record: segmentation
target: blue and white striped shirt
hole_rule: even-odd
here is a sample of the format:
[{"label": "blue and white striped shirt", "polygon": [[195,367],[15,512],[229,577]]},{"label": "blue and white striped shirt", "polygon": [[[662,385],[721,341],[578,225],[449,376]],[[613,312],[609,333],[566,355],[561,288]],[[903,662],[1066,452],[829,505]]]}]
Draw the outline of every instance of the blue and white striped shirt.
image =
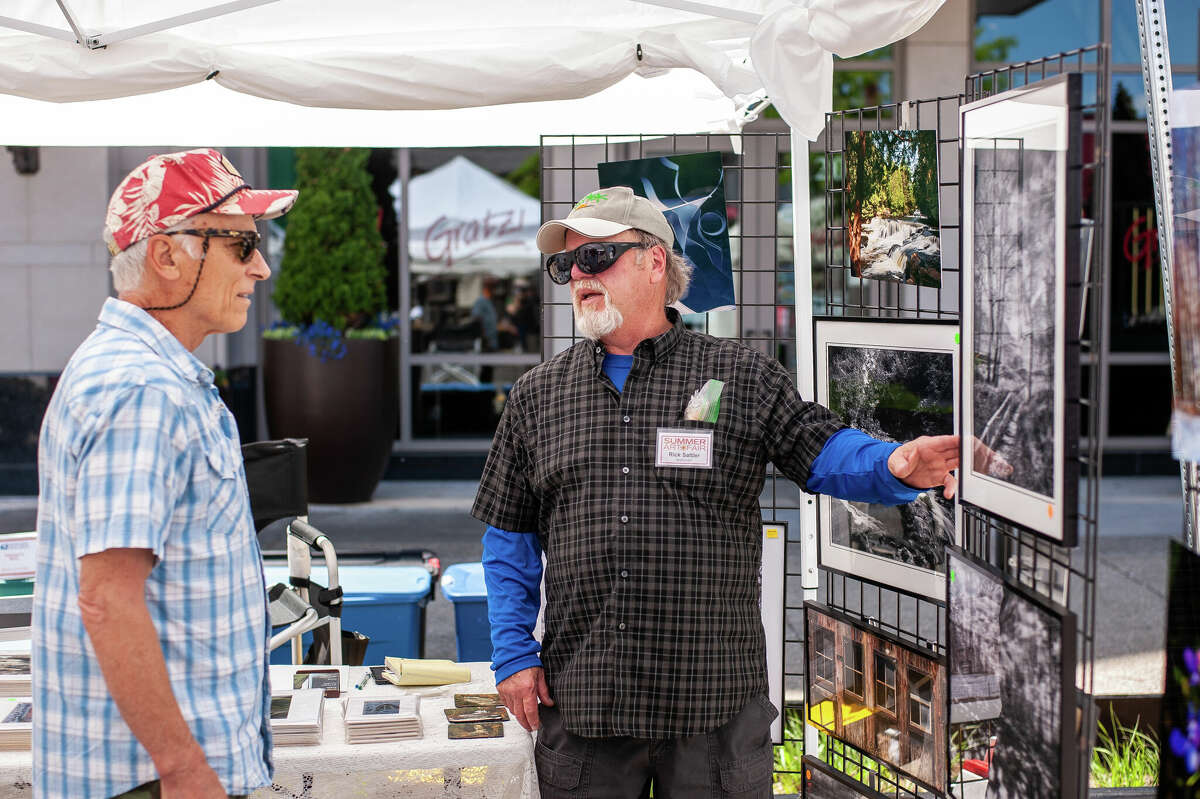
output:
[{"label": "blue and white striped shirt", "polygon": [[246,794],[268,783],[272,772],[266,644],[269,630],[261,557],[253,525],[236,426],[213,384],[213,374],[153,317],[129,303],[108,298],[100,314],[98,327],[73,355],[61,377],[42,426],[39,454],[38,554],[33,613],[34,793],[42,799],[109,797],[158,778],[149,755],[129,729],[109,693],[78,610],[79,557],[113,548],[151,549],[157,560],[145,584],[145,598],[164,653],[172,689],[184,717],[228,794]]}]

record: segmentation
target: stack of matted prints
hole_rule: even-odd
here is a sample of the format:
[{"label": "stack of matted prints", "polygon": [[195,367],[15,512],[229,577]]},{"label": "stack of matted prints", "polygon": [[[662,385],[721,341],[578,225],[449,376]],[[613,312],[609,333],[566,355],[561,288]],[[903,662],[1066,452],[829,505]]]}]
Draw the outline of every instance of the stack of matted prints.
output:
[{"label": "stack of matted prints", "polygon": [[419,709],[419,698],[413,694],[381,697],[353,697],[345,701],[344,709],[345,742],[349,744],[374,743],[404,739],[419,738],[423,735]]},{"label": "stack of matted prints", "polygon": [[272,695],[270,713],[271,729],[275,745],[315,745],[320,743],[322,730],[322,717],[324,692],[321,688],[298,690]]},{"label": "stack of matted prints", "polygon": [[7,697],[0,699],[0,750],[30,750],[31,744],[33,703],[29,696],[22,697]]},{"label": "stack of matted prints", "polygon": [[30,640],[0,642],[0,697],[25,697],[31,694]]}]

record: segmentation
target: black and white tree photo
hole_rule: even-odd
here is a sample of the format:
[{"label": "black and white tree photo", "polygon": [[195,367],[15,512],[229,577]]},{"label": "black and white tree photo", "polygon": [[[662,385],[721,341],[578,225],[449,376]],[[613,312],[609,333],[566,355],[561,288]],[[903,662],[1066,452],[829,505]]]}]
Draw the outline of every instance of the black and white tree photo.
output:
[{"label": "black and white tree photo", "polygon": [[1055,426],[1054,422],[1056,299],[1056,257],[1055,192],[1060,152],[1033,149],[999,138],[991,148],[974,141],[973,331],[972,344],[974,378],[973,413],[975,436],[998,456],[989,464],[989,475],[1045,496],[1054,495]]},{"label": "black and white tree photo", "polygon": [[[1073,714],[1069,713],[1074,674],[1074,617],[1064,610],[1049,608],[1000,576],[951,551],[948,618],[952,724],[983,723],[994,738],[987,775],[987,799],[1054,799],[1071,794],[1070,753],[1064,750],[1070,731],[1063,724],[1073,725]],[[987,753],[966,753],[981,760]]]}]

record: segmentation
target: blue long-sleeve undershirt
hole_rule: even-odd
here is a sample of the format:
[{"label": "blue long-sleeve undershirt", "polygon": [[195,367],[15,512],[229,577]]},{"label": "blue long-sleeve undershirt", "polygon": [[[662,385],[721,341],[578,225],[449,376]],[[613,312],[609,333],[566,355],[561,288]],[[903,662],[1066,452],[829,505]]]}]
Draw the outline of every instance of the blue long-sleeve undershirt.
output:
[{"label": "blue long-sleeve undershirt", "polygon": [[[539,643],[532,637],[539,609],[542,572],[541,546],[537,534],[532,532],[511,532],[488,526],[483,537],[483,563],[493,650],[492,665],[497,683],[524,669],[541,665]],[[920,492],[905,486],[890,473],[887,466],[888,457],[900,444],[880,441],[858,430],[846,428],[830,437],[813,463],[805,486],[808,491],[850,500],[890,505],[912,502]],[[620,392],[632,366],[633,356],[608,354],[602,364],[605,372]]]}]

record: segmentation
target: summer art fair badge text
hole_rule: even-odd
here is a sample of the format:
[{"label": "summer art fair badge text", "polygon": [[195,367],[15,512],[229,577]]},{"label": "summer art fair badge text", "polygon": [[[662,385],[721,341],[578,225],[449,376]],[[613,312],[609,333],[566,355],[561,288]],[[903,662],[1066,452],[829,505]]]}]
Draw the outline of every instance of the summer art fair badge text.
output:
[{"label": "summer art fair badge text", "polygon": [[712,468],[712,454],[713,430],[673,429],[658,428],[657,433],[656,458],[656,466],[661,467],[696,468]]}]

